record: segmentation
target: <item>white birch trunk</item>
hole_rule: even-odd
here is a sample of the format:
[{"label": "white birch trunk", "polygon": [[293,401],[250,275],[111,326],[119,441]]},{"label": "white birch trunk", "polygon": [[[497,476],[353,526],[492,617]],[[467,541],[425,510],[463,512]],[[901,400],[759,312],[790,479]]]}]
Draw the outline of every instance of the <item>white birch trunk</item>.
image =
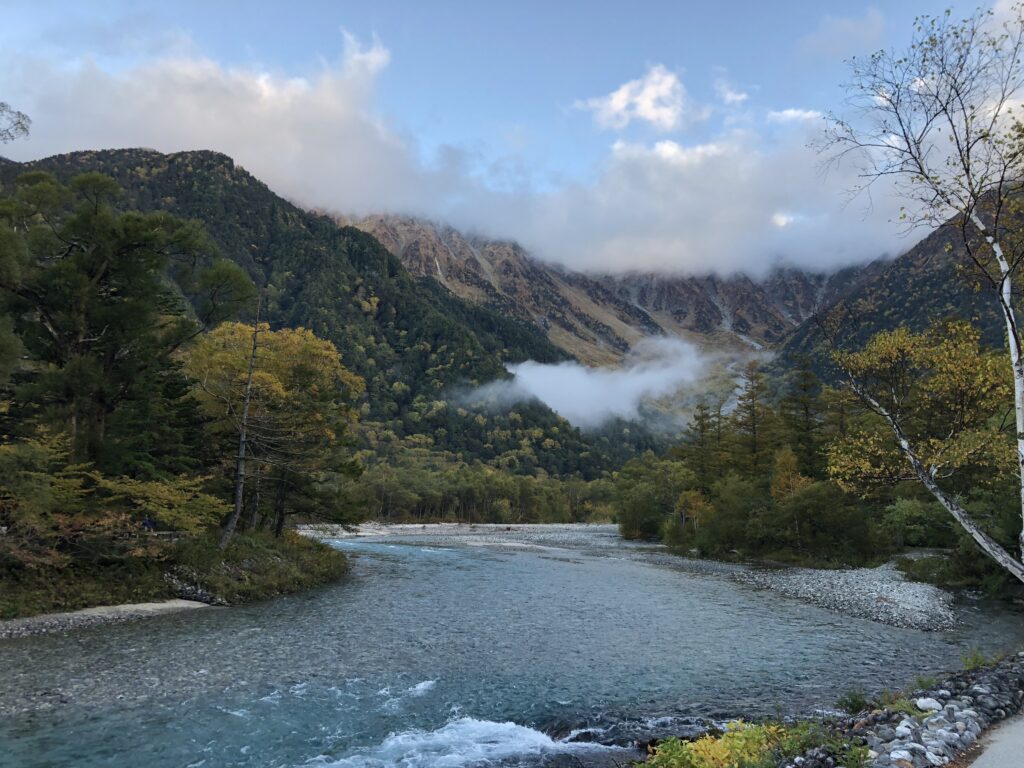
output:
[{"label": "white birch trunk", "polygon": [[1024,360],[1022,360],[1020,340],[1013,307],[1011,269],[1000,244],[994,237],[988,234],[985,225],[976,213],[971,213],[971,219],[993,250],[1000,272],[1001,279],[999,301],[1005,323],[1013,373],[1015,416],[1015,433],[1017,452],[1018,471],[1020,476],[1020,501],[1021,529],[1018,537],[1019,555],[1024,561]]},{"label": "white birch trunk", "polygon": [[974,523],[966,510],[940,487],[936,481],[933,472],[926,468],[906,436],[899,421],[890,414],[885,408],[854,382],[851,385],[856,393],[877,413],[884,418],[893,431],[900,449],[911,465],[918,479],[971,537],[983,551],[1018,580],[1024,583],[1024,564],[1016,559]]}]

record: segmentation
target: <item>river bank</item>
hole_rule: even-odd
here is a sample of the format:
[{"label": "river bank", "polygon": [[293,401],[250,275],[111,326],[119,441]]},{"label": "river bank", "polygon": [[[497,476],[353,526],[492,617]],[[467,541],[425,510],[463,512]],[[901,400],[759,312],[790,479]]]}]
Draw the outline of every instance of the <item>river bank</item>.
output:
[{"label": "river bank", "polygon": [[242,604],[310,589],[339,580],[347,571],[348,564],[344,554],[315,540],[289,532],[280,538],[265,533],[236,535],[227,549],[221,552],[215,535],[187,539],[161,549],[115,561],[74,567],[25,570],[0,577],[0,638],[61,631],[158,615],[166,609],[151,610],[139,606],[196,603],[222,606]]},{"label": "river bank", "polygon": [[[860,712],[845,723],[844,735],[868,747],[867,757],[871,768],[930,768],[949,764],[970,750],[988,730],[1019,713],[1024,705],[1024,651],[1012,655],[994,665],[951,674],[934,685],[912,691],[886,706]],[[788,762],[787,768],[830,768],[836,764],[827,762],[828,754],[817,755],[807,754],[801,760]],[[1017,762],[996,763],[991,765],[1009,768]]]},{"label": "river bank", "polygon": [[67,612],[52,613],[0,621],[0,640],[46,634],[62,633],[87,627],[126,622],[175,612],[208,608],[209,604],[192,600],[178,599],[171,599],[162,601],[108,606],[99,606]]}]

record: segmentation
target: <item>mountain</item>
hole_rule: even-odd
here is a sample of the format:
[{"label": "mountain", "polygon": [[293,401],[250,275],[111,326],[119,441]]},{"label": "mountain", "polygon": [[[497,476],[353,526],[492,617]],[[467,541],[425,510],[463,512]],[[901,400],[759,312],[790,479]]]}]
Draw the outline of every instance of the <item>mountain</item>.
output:
[{"label": "mountain", "polygon": [[[901,326],[920,331],[936,320],[957,318],[969,320],[981,328],[984,342],[993,346],[1005,345],[1003,321],[993,302],[989,289],[974,282],[964,270],[965,259],[959,230],[948,224],[933,231],[905,253],[892,261],[876,263],[860,270],[848,284],[847,289],[823,304],[820,313],[827,327],[835,329],[831,343],[843,348],[861,347],[873,334]],[[801,358],[810,360],[821,373],[830,376],[828,361],[829,351],[819,321],[800,323],[777,347],[777,366],[788,367]]]},{"label": "mountain", "polygon": [[596,365],[615,363],[636,341],[652,335],[677,336],[715,349],[769,349],[776,353],[774,367],[784,369],[807,357],[821,373],[827,373],[829,352],[820,331],[820,317],[842,318],[835,341],[842,346],[860,346],[874,333],[903,325],[919,331],[937,319],[965,318],[981,324],[987,344],[1003,344],[1003,325],[986,291],[964,279],[958,231],[949,226],[935,230],[895,260],[882,259],[826,274],[779,267],[760,280],[743,275],[724,277],[646,273],[584,274],[540,261],[515,243],[469,235],[444,225],[408,217],[381,215],[349,220],[352,225],[372,234],[414,274],[434,281],[460,297],[542,328],[553,345],[586,363]]},{"label": "mountain", "polygon": [[379,215],[341,220],[373,235],[415,275],[432,279],[460,297],[540,327],[554,345],[583,362],[598,365],[616,362],[641,338],[660,335],[675,336],[718,348],[760,348],[774,346],[823,306],[835,301],[878,266],[827,274],[780,267],[760,281],[741,275],[727,277],[670,275],[649,273],[585,274],[540,261],[514,242],[494,240],[463,233],[449,226],[410,217]]},{"label": "mountain", "polygon": [[583,434],[538,402],[522,403],[514,411],[481,412],[451,404],[443,393],[508,376],[505,364],[530,359],[551,363],[568,357],[535,326],[478,302],[468,302],[431,280],[417,279],[369,233],[299,208],[276,194],[225,155],[206,151],[167,154],[141,149],[76,152],[21,164],[0,158],[0,187],[7,189],[21,172],[45,170],[64,180],[82,172],[97,171],[115,178],[125,190],[124,207],[144,211],[160,210],[202,222],[220,251],[243,267],[267,293],[266,317],[275,326],[306,327],[335,343],[346,365],[367,380],[367,395],[362,407],[365,438],[375,450],[384,451],[403,441],[451,453],[461,460],[491,462],[516,472],[595,475],[651,444],[640,429],[623,427],[604,434]]}]

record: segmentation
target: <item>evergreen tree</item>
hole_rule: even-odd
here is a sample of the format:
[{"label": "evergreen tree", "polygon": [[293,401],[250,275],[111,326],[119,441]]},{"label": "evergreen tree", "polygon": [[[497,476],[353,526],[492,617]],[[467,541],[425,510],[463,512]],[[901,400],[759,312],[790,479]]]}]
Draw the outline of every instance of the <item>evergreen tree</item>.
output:
[{"label": "evergreen tree", "polygon": [[811,368],[807,358],[801,360],[798,368],[792,374],[788,383],[788,390],[779,403],[779,411],[784,440],[789,444],[796,456],[800,472],[811,477],[822,477],[823,469],[821,429],[821,382]]},{"label": "evergreen tree", "polygon": [[765,378],[756,362],[752,361],[744,367],[740,392],[730,421],[733,465],[736,470],[743,475],[766,483],[774,446],[774,416],[768,402],[768,391]]},{"label": "evergreen tree", "polygon": [[[23,404],[25,413],[40,416],[68,431],[73,462],[96,462],[102,470],[110,452],[118,456],[116,463],[124,467],[125,432],[114,434],[114,425],[131,426],[125,413],[141,403],[167,398],[175,364],[171,355],[209,323],[230,315],[251,292],[251,284],[237,266],[217,259],[200,226],[163,214],[121,213],[112,208],[120,190],[111,178],[95,173],[79,175],[66,188],[46,173],[34,172],[21,176],[14,195],[0,202],[0,292],[18,338],[36,364],[23,381],[15,399]],[[140,443],[136,434],[131,438],[143,455],[137,463],[148,467],[156,440]],[[159,408],[149,415],[161,418],[165,409]],[[191,308],[183,293],[193,298]]]}]

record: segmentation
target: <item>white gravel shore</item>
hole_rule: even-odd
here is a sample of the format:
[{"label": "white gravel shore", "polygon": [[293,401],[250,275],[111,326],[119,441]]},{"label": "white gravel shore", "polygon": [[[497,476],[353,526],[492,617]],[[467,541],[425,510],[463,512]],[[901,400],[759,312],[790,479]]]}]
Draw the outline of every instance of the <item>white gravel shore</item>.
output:
[{"label": "white gravel shore", "polygon": [[51,613],[15,619],[0,621],[0,640],[42,634],[60,633],[79,628],[104,624],[119,623],[173,612],[210,607],[204,603],[179,599],[163,601],[109,606],[99,606],[71,612]]}]

